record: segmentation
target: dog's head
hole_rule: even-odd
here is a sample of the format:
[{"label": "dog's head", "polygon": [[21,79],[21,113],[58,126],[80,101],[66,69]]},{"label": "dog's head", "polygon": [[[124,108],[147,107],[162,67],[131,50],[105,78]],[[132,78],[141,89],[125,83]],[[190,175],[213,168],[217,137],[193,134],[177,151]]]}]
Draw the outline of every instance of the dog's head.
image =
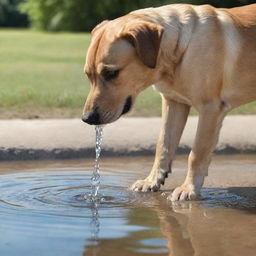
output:
[{"label": "dog's head", "polygon": [[137,95],[145,88],[154,83],[155,71],[163,29],[161,26],[145,21],[139,21],[122,18],[111,21],[105,21],[98,25],[92,32],[92,38],[90,46],[88,50],[85,67],[85,71],[91,83],[91,88],[84,108],[82,120],[87,123],[96,125],[110,123],[116,120],[122,115],[128,112],[131,108]]}]

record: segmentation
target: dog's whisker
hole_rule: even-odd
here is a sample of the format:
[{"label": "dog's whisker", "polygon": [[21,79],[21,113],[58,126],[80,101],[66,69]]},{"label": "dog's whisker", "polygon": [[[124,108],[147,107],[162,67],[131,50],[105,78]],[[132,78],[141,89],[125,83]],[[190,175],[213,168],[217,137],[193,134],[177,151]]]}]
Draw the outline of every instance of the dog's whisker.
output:
[{"label": "dog's whisker", "polygon": [[110,113],[111,112],[104,112],[102,118],[103,120],[107,119]]},{"label": "dog's whisker", "polygon": [[111,122],[111,121],[116,119],[115,116],[116,118],[116,114],[114,113],[110,113],[109,117],[108,115],[108,120],[106,121],[110,122]]},{"label": "dog's whisker", "polygon": [[112,115],[113,117],[112,112],[105,112],[102,119],[103,119],[104,122],[108,122],[112,120],[111,119]]}]

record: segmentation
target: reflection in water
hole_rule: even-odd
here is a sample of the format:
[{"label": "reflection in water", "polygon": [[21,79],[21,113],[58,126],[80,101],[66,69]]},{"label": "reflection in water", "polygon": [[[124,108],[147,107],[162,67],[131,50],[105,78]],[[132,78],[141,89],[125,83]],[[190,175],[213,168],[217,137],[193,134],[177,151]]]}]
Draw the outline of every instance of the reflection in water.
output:
[{"label": "reflection in water", "polygon": [[83,256],[92,256],[90,255],[104,256],[108,255],[113,256],[120,256],[118,255],[127,256],[144,256],[148,255],[167,256],[170,254],[166,245],[166,241],[161,232],[159,228],[159,222],[158,217],[155,211],[150,208],[146,207],[136,208],[138,207],[131,207],[126,213],[123,225],[122,224],[119,228],[126,232],[121,235],[117,236],[111,236],[111,224],[105,232],[109,232],[106,234],[102,234],[103,230],[100,231],[101,235],[98,240],[97,244],[92,243],[86,244]]},{"label": "reflection in water", "polygon": [[98,237],[100,229],[100,225],[98,209],[99,205],[99,202],[95,201],[94,200],[91,204],[91,211],[92,215],[91,224],[91,239],[96,242],[98,239]]},{"label": "reflection in water", "polygon": [[98,200],[92,200],[91,203],[91,215],[92,213],[90,225],[91,227],[91,235],[92,251],[92,256],[94,256],[98,255],[98,242],[99,238],[100,224],[99,217],[98,208],[100,204],[100,201]]},{"label": "reflection in water", "polygon": [[[126,216],[129,226],[142,226],[147,228],[145,230],[131,231],[124,237],[108,239],[99,239],[98,244],[86,246],[84,256],[94,255],[92,253],[97,247],[97,256],[111,255],[115,256],[120,255],[126,256],[130,255],[139,256],[143,255],[174,256],[189,256],[198,255],[202,256],[231,255],[241,255],[254,256],[256,247],[256,219],[253,213],[254,208],[244,210],[235,210],[241,208],[248,203],[246,198],[232,193],[224,189],[204,189],[203,193],[204,197],[202,201],[194,202],[179,202],[172,204],[166,202],[166,197],[161,196],[157,193],[153,194],[136,194],[136,203],[141,207],[131,207]],[[256,194],[256,187],[253,192]],[[157,228],[160,227],[160,232]]]},{"label": "reflection in water", "polygon": [[[203,198],[203,201],[193,202],[184,202],[170,203],[169,208],[166,204],[165,198],[158,200],[158,205],[155,209],[160,220],[160,226],[162,233],[168,242],[168,247],[170,252],[169,256],[198,255],[206,256],[227,255],[246,255],[251,256],[255,255],[256,243],[256,219],[252,208],[251,212],[247,207],[246,211],[237,210],[230,208],[226,208],[228,200],[236,195],[227,193],[226,202],[222,196],[222,206],[217,197],[214,205],[214,201],[207,189],[205,191],[206,198]],[[241,208],[240,205],[247,199],[237,196],[238,200],[229,206]],[[256,193],[256,187],[253,192]],[[214,191],[211,188],[210,192]],[[216,188],[215,192],[218,193]]]}]

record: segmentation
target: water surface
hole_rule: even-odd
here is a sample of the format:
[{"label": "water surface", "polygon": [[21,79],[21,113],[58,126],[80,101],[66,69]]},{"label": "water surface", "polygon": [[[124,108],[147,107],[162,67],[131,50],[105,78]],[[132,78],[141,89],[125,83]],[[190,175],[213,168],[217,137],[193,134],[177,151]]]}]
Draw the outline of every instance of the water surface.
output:
[{"label": "water surface", "polygon": [[255,160],[252,156],[234,157],[217,157],[214,162],[213,167],[202,193],[202,201],[171,204],[160,194],[164,192],[167,196],[172,187],[178,185],[185,175],[186,160],[182,158],[177,159],[173,174],[162,192],[145,194],[129,192],[127,188],[134,181],[145,176],[152,163],[153,158],[145,158],[107,159],[102,162],[100,193],[104,195],[104,199],[98,206],[83,199],[84,194],[90,192],[91,165],[93,161],[31,162],[1,163],[0,168],[0,237],[0,255],[6,256],[19,255],[73,255],[105,256],[132,255],[184,255],[188,256],[193,255],[255,255],[256,245],[256,217],[255,213],[256,205],[256,179]]}]

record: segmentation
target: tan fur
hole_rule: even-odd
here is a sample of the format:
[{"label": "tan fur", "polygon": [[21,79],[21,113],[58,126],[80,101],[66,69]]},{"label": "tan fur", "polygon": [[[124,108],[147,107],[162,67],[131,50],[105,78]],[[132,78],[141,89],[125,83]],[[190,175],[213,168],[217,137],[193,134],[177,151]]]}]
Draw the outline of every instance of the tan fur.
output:
[{"label": "tan fur", "polygon": [[136,51],[137,55],[144,64],[150,68],[155,68],[156,64],[162,36],[163,32],[163,28],[152,23],[148,22],[141,22],[138,24],[134,24],[125,26],[120,36],[119,37],[126,40],[132,44]]},{"label": "tan fur", "polygon": [[[149,8],[136,11],[112,21],[105,22],[97,27],[93,32],[91,45],[88,51],[85,70],[91,81],[92,87],[85,106],[84,113],[92,111],[96,106],[100,114],[102,123],[111,123],[120,117],[127,97],[131,95],[133,103],[141,91],[153,84],[162,95],[163,101],[162,113],[163,123],[157,146],[155,162],[150,174],[146,179],[137,181],[131,188],[137,191],[157,191],[171,170],[171,166],[191,105],[199,112],[199,120],[197,132],[193,147],[189,156],[188,173],[185,183],[173,191],[171,200],[185,200],[197,198],[208,170],[212,153],[217,142],[222,122],[226,114],[232,109],[240,105],[256,100],[256,4],[243,7],[228,9],[217,9],[208,5],[197,6],[182,4],[165,6],[157,8]],[[102,70],[107,69],[120,71],[118,78],[106,82],[102,76]]]}]

